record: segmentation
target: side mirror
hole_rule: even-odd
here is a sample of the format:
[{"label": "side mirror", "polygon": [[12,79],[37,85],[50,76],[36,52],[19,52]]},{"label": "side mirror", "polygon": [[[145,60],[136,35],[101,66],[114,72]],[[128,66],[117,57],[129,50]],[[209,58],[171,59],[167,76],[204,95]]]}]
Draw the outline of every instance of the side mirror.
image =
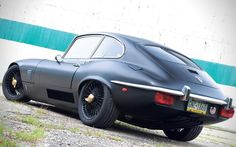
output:
[{"label": "side mirror", "polygon": [[62,59],[61,55],[57,55],[56,54],[55,59],[57,62],[58,63],[60,64],[63,60]]}]

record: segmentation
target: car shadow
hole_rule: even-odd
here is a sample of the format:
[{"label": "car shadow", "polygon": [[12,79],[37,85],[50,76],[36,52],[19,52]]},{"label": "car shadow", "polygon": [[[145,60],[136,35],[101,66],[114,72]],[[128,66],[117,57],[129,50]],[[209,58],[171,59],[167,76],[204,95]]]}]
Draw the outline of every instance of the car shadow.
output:
[{"label": "car shadow", "polygon": [[200,146],[200,145],[193,142],[185,142],[172,140],[165,136],[163,132],[162,134],[161,131],[153,130],[139,127],[122,122],[116,121],[114,125],[110,128],[108,129],[115,132],[123,133],[121,134],[126,134],[129,136],[135,137],[140,139],[141,140],[145,139],[146,140],[152,140],[154,144],[163,143],[167,143],[167,141],[169,145],[166,146],[174,145],[173,146],[179,145],[177,146]]},{"label": "car shadow", "polygon": [[32,106],[33,106],[47,110],[60,114],[64,115],[65,116],[71,117],[77,119],[79,119],[79,117],[77,113],[70,111],[66,111],[68,110],[61,109],[52,105],[44,103],[33,101],[32,100],[29,102],[26,103]]},{"label": "car shadow", "polygon": [[[177,141],[169,139],[165,136],[159,132],[148,129],[146,129],[134,126],[120,121],[116,121],[112,127],[108,129],[105,130],[114,132],[119,133],[128,138],[132,138],[135,137],[140,139],[141,140],[145,139],[150,140],[155,144],[162,143],[167,143],[176,146],[176,145],[181,146],[202,146],[193,142],[185,142]],[[61,109],[54,106],[39,102],[31,101],[30,102],[26,103],[32,106],[48,110],[49,111],[69,117],[71,117],[79,120],[79,117],[77,113]]]}]

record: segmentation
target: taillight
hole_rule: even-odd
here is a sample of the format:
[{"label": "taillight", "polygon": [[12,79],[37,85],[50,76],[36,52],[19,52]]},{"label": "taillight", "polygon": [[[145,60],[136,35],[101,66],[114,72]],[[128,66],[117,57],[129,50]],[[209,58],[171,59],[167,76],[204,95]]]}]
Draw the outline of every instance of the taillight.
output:
[{"label": "taillight", "polygon": [[128,92],[128,88],[124,87],[120,90],[123,92]]},{"label": "taillight", "polygon": [[232,118],[234,114],[234,109],[232,108],[226,109],[228,108],[221,108],[220,111],[220,116],[226,118]]},{"label": "taillight", "polygon": [[171,95],[165,93],[157,92],[155,95],[154,99],[155,103],[163,105],[173,105],[174,103],[174,97]]}]

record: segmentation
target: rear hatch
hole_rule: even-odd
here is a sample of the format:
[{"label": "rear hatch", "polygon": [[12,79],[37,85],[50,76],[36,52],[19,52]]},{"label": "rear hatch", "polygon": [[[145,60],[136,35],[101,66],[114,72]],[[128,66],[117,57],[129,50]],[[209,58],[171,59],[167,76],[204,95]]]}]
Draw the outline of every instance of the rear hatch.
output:
[{"label": "rear hatch", "polygon": [[145,48],[150,55],[156,62],[157,63],[162,66],[163,69],[171,75],[174,79],[188,82],[205,86],[215,88],[217,88],[217,86],[213,79],[204,71],[199,67],[191,60],[185,56],[181,54],[169,49],[165,49],[155,46],[145,46]]},{"label": "rear hatch", "polygon": [[203,70],[194,68],[187,65],[180,64],[169,62],[166,61],[166,62],[161,61],[161,65],[163,65],[164,69],[173,77],[177,80],[186,81],[192,83],[201,85],[210,87],[217,88],[217,86],[212,78],[204,71]]}]

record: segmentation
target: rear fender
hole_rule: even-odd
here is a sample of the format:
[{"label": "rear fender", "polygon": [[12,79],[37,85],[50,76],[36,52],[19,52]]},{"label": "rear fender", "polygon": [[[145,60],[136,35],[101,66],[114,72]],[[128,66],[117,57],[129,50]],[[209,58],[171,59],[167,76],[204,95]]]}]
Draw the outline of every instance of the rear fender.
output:
[{"label": "rear fender", "polygon": [[104,78],[97,76],[89,76],[87,77],[82,80],[81,81],[78,85],[77,90],[78,88],[79,94],[84,84],[89,81],[94,80],[98,81],[104,84],[110,89],[111,89],[111,85],[110,81],[109,81]]},{"label": "rear fender", "polygon": [[98,81],[106,85],[109,89],[111,92],[111,83],[107,80],[104,78],[97,76],[88,76],[81,80],[77,86],[74,91],[77,91],[74,93],[75,97],[75,103],[78,104],[78,99],[82,88],[85,84],[87,82],[93,80]]}]

